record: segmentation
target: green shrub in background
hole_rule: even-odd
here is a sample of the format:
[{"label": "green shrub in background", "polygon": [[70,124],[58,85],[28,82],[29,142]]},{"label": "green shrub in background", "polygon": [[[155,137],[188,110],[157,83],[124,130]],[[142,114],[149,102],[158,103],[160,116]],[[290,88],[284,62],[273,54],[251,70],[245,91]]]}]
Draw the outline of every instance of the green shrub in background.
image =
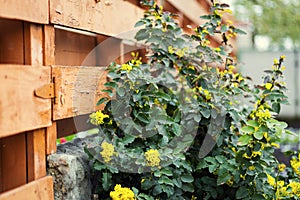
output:
[{"label": "green shrub in background", "polygon": [[[290,133],[286,130],[287,124],[275,119],[280,110],[280,105],[287,103],[285,93],[285,84],[282,80],[284,68],[283,64],[284,56],[274,60],[272,68],[266,71],[262,84],[252,87],[247,77],[235,71],[237,63],[230,55],[229,38],[243,32],[233,26],[231,21],[222,21],[222,14],[231,12],[226,4],[213,3],[210,14],[202,17],[207,22],[197,27],[191,35],[185,34],[176,22],[172,13],[164,12],[162,8],[152,1],[144,1],[145,6],[149,7],[144,16],[136,25],[142,27],[137,33],[135,38],[147,45],[148,59],[144,64],[136,53],[132,53],[133,59],[121,65],[113,63],[108,67],[108,76],[110,81],[105,84],[107,92],[111,98],[102,97],[97,104],[106,104],[105,109],[90,115],[90,123],[99,127],[99,141],[95,146],[85,148],[93,162],[98,182],[96,190],[101,199],[199,199],[300,199],[299,176],[300,159],[294,158],[291,162],[293,168],[287,168],[276,160],[273,154],[282,133]],[[212,37],[222,38],[222,45],[212,48],[208,39]],[[223,66],[223,70],[215,66]]]}]

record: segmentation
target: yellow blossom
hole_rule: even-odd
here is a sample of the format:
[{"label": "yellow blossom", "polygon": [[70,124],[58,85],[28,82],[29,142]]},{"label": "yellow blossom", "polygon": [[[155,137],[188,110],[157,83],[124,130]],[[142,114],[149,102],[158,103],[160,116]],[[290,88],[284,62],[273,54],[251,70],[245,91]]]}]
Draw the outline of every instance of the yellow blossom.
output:
[{"label": "yellow blossom", "polygon": [[168,52],[171,54],[175,53],[174,52],[174,50],[172,46],[168,46]]},{"label": "yellow blossom", "polygon": [[100,154],[104,160],[104,162],[108,163],[109,161],[110,163],[111,159],[112,156],[117,154],[114,150],[114,146],[111,144],[107,142],[103,142],[101,146],[103,150],[100,153]]},{"label": "yellow blossom", "polygon": [[271,89],[273,85],[270,83],[266,83],[265,86],[266,89],[269,90]]},{"label": "yellow blossom", "polygon": [[286,166],[286,165],[282,163],[283,164],[279,164],[278,166],[278,170],[279,172],[283,172],[285,170]]},{"label": "yellow blossom", "polygon": [[281,60],[282,58],[282,60],[286,58],[286,56],[285,55],[281,55],[280,58]]},{"label": "yellow blossom", "polygon": [[[300,158],[296,159],[297,158],[292,158],[290,162],[293,170],[299,177],[300,175]],[[300,154],[299,155],[300,157]]]},{"label": "yellow blossom", "polygon": [[267,180],[270,185],[274,187],[276,186],[275,179],[275,178],[268,174],[267,175]]},{"label": "yellow blossom", "polygon": [[222,49],[218,47],[216,48],[215,49],[216,52],[220,52],[221,50]]},{"label": "yellow blossom", "polygon": [[255,168],[256,167],[252,165],[248,167],[250,171],[253,171]]},{"label": "yellow blossom", "polygon": [[290,187],[292,191],[291,190],[292,195],[294,195],[298,197],[300,197],[300,182],[292,182],[288,184],[288,187]]},{"label": "yellow blossom", "polygon": [[209,33],[205,28],[204,30],[203,28],[202,33],[209,34]]},{"label": "yellow blossom", "polygon": [[276,143],[272,142],[271,145],[272,146],[278,148],[280,148],[280,145]]},{"label": "yellow blossom", "polygon": [[96,112],[89,115],[90,121],[90,123],[97,126],[98,125],[104,124],[104,120],[105,118],[109,118],[109,115],[102,113],[102,111],[100,110],[98,111],[96,111]]},{"label": "yellow blossom", "polygon": [[112,191],[110,192],[110,196],[112,199],[113,200],[134,200],[136,199],[134,193],[130,188],[124,187],[123,187],[119,184],[118,184],[114,187],[114,191]]},{"label": "yellow blossom", "polygon": [[121,66],[121,70],[128,71],[128,72],[132,70],[132,66],[131,66],[128,64],[122,64]]},{"label": "yellow blossom", "polygon": [[158,150],[154,149],[149,149],[148,151],[144,153],[145,159],[146,157],[147,165],[149,166],[153,166],[151,167],[158,166],[159,166],[160,162],[160,152],[159,154]]},{"label": "yellow blossom", "polygon": [[278,59],[275,58],[274,61],[274,65],[278,65],[279,63]]}]

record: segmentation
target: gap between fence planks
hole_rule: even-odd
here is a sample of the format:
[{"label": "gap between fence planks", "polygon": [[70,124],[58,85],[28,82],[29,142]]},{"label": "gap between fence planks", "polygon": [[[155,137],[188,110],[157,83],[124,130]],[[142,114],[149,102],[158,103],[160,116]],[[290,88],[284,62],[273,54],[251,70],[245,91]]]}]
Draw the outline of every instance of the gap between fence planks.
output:
[{"label": "gap between fence planks", "polygon": [[54,199],[53,186],[53,182],[52,178],[53,177],[47,176],[40,179],[34,181],[27,184],[1,194],[0,195],[0,200],[46,200],[50,200]]}]

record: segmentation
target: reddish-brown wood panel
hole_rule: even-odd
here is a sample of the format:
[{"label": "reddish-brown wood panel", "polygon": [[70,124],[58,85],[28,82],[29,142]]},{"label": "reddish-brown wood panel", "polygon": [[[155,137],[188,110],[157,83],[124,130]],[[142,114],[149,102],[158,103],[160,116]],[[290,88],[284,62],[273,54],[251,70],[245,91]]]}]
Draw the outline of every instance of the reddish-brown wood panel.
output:
[{"label": "reddish-brown wood panel", "polygon": [[4,18],[15,19],[33,22],[47,24],[49,21],[49,15],[48,0],[21,0],[23,1],[17,0],[0,0],[0,17]]},{"label": "reddish-brown wood panel", "polygon": [[[0,19],[0,63],[3,64],[24,64],[24,50],[23,43],[24,45],[23,38],[23,22],[14,20],[2,19]],[[0,11],[2,7],[0,3],[1,6]]]},{"label": "reddish-brown wood panel", "polygon": [[26,156],[26,138],[24,133],[0,139],[0,193],[17,187],[21,185],[26,184],[27,179]]},{"label": "reddish-brown wood panel", "polygon": [[0,200],[52,200],[54,199],[53,186],[53,181],[52,177],[48,176],[45,177],[37,180],[7,192],[0,194]]},{"label": "reddish-brown wood panel", "polygon": [[50,83],[50,67],[40,67],[17,65],[0,65],[0,115],[0,138],[26,131],[49,126],[51,125],[51,99],[46,99],[35,96],[35,90],[46,84]]}]

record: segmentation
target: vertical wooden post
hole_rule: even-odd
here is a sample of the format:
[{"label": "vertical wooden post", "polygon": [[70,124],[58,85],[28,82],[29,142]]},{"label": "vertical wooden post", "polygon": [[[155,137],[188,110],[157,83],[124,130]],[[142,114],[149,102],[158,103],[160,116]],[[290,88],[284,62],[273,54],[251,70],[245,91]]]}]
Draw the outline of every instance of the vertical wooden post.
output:
[{"label": "vertical wooden post", "polygon": [[42,129],[35,130],[33,131],[27,132],[27,156],[28,154],[27,161],[28,171],[27,178],[28,182],[44,177],[46,174],[45,145],[45,130],[44,128]]},{"label": "vertical wooden post", "polygon": [[[29,182],[45,176],[46,174],[46,158],[45,129],[40,129],[28,132],[26,135],[27,139],[27,175],[28,173],[27,181]],[[40,66],[44,64],[43,49],[43,26],[35,24],[28,23],[24,23],[24,42],[25,64],[32,65],[38,65]]]},{"label": "vertical wooden post", "polygon": [[43,65],[43,43],[42,45],[43,37],[43,32],[42,25],[37,25],[28,23],[24,23],[24,33],[25,57],[25,64],[32,65]]},{"label": "vertical wooden post", "polygon": [[[44,54],[44,63],[43,63],[45,66],[50,65],[54,65],[55,63],[55,30],[53,25],[44,25],[44,36],[43,40]],[[46,154],[48,155],[53,153],[56,152],[57,146],[56,148],[57,130],[57,126],[56,122],[52,122],[52,126],[46,128],[45,136],[46,144]],[[52,102],[52,111],[53,109],[53,103],[55,103],[55,99]],[[52,71],[51,69],[51,73],[52,75]]]}]

